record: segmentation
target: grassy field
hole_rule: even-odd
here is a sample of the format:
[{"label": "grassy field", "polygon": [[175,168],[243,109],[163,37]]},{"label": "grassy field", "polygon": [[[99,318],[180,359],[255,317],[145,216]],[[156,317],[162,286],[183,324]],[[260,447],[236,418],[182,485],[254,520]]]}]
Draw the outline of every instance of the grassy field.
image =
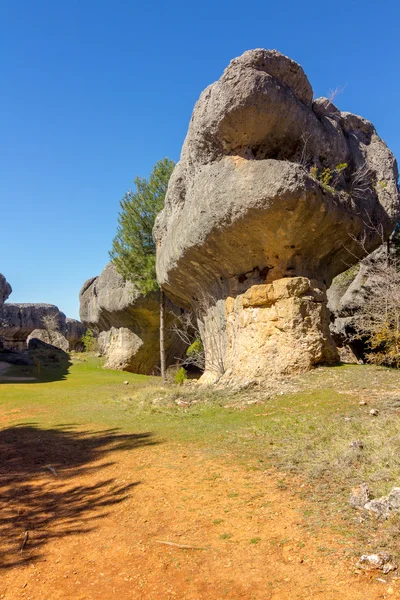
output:
[{"label": "grassy field", "polygon": [[[9,430],[26,426],[42,430],[117,431],[122,434],[150,434],[154,441],[168,440],[200,447],[210,456],[226,456],[252,470],[274,467],[280,472],[280,486],[284,489],[291,485],[291,476],[300,477],[304,483],[300,488],[305,501],[309,528],[330,527],[352,539],[351,551],[355,555],[360,552],[390,549],[400,560],[399,518],[395,516],[385,522],[379,522],[350,508],[348,502],[351,487],[367,481],[375,497],[385,494],[395,485],[400,485],[400,375],[397,371],[371,366],[344,365],[332,368],[323,368],[292,380],[274,393],[257,389],[238,391],[199,388],[196,383],[180,386],[162,383],[159,379],[125,373],[103,370],[97,358],[75,355],[67,372],[58,379],[56,370],[43,369],[36,383],[0,383],[0,423]],[[350,443],[361,439],[364,448],[351,448]],[[27,368],[14,367],[13,373],[17,375]],[[379,411],[377,418],[370,415],[371,407]]]}]

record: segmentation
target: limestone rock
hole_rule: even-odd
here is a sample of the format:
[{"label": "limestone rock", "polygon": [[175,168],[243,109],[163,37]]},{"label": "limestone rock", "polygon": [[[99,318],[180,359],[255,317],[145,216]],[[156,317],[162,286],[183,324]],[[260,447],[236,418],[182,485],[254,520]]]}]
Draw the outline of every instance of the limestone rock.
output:
[{"label": "limestone rock", "polygon": [[0,309],[11,293],[12,289],[10,285],[6,280],[4,276],[0,273]]},{"label": "limestone rock", "polygon": [[[59,347],[66,351],[71,350],[79,349],[80,340],[86,329],[84,325],[75,319],[68,319],[62,311],[55,305],[39,303],[5,303],[0,310],[0,319],[2,326],[1,330],[4,346],[9,349],[24,350],[27,348],[28,338],[35,331],[47,329],[51,335],[58,333],[59,339]],[[49,343],[43,336],[43,334],[38,334],[42,341]],[[61,338],[68,340],[69,348],[65,348],[65,342]]]},{"label": "limestone rock", "polygon": [[328,299],[328,307],[332,313],[333,319],[331,326],[331,332],[338,346],[343,348],[343,356],[347,358],[347,362],[363,362],[367,348],[365,339],[355,337],[359,315],[363,310],[367,301],[373,296],[379,297],[382,293],[382,283],[379,277],[379,265],[384,264],[394,251],[393,245],[389,241],[363,259],[360,263],[334,279],[327,293]]},{"label": "limestone rock", "polygon": [[[118,273],[113,263],[109,263],[99,277],[89,279],[84,285],[80,293],[80,316],[83,324],[98,334],[99,351],[106,357],[105,367],[145,374],[156,372],[159,366],[159,292],[152,292],[144,295],[140,294],[133,283],[125,280]],[[181,341],[174,336],[167,335],[167,364],[173,363],[176,358],[181,356],[184,349]],[[167,331],[173,319],[173,312],[179,310],[169,300],[166,309]]]},{"label": "limestone rock", "polygon": [[351,507],[358,509],[363,509],[365,505],[371,498],[371,494],[368,486],[365,482],[360,485],[355,487],[351,491],[350,500],[349,502]]},{"label": "limestone rock", "polygon": [[3,307],[0,311],[0,317],[3,321],[2,336],[6,347],[21,350],[26,348],[26,341],[29,335],[36,329],[43,329],[44,323],[43,318],[53,318],[55,327],[60,331],[64,331],[66,318],[56,305],[35,303],[23,303],[19,304],[13,303],[5,303]]},{"label": "limestone rock", "polygon": [[378,518],[383,519],[387,519],[394,512],[398,512],[400,509],[400,487],[396,487],[391,490],[388,496],[384,496],[376,499],[371,500],[364,505],[364,509],[375,514]]},{"label": "limestone rock", "polygon": [[[320,362],[333,362],[339,360],[327,326],[326,289],[334,278],[359,256],[359,246],[354,240],[364,235],[367,251],[373,251],[381,242],[381,236],[368,224],[376,222],[385,237],[390,236],[399,202],[396,161],[369,121],[349,113],[342,113],[326,99],[312,100],[312,89],[301,67],[278,52],[259,49],[247,52],[232,61],[219,80],[204,91],[194,109],[180,159],[170,180],[164,209],[156,219],[154,234],[157,244],[157,271],[159,282],[174,302],[194,309],[202,327],[208,368],[204,380],[220,379],[227,368],[250,379],[300,371]],[[328,186],[310,173],[312,165],[320,172],[343,163],[349,166]],[[270,299],[270,284],[281,285],[286,297]],[[242,351],[232,352],[235,339],[243,341]],[[291,347],[297,357],[292,360],[286,356]],[[302,330],[307,330],[307,340],[302,340]],[[276,321],[265,321],[277,313]],[[246,295],[251,288],[250,306]],[[290,278],[291,283],[275,283]],[[256,341],[250,344],[250,331]]]},{"label": "limestone rock", "polygon": [[[204,317],[203,335],[206,347],[212,348],[213,352],[206,357],[206,370],[209,374],[204,377],[204,381],[213,381],[215,372],[224,370],[218,381],[223,384],[227,378],[232,379],[228,372],[234,372],[236,377],[243,381],[248,380],[250,360],[252,380],[261,380],[264,376],[266,367],[268,363],[268,375],[276,378],[290,374],[303,372],[320,363],[330,363],[336,359],[336,348],[331,339],[329,332],[329,319],[324,288],[304,277],[296,277],[277,280],[270,284],[252,286],[243,294],[218,301],[215,308]],[[225,344],[223,348],[217,346],[217,341],[215,323],[223,320],[225,324]]]},{"label": "limestone rock", "polygon": [[69,350],[81,351],[84,349],[82,341],[82,337],[86,334],[87,329],[83,323],[75,319],[70,318],[66,318],[64,334],[69,343]]},{"label": "limestone rock", "polygon": [[394,563],[391,554],[384,552],[374,554],[365,554],[361,556],[356,566],[364,570],[382,570],[384,574],[397,569],[397,567]]},{"label": "limestone rock", "polygon": [[47,344],[60,349],[67,353],[70,349],[69,342],[60,332],[56,331],[49,331],[42,329],[36,329],[31,333],[29,335],[26,341],[29,348],[30,342],[32,339],[39,340]]},{"label": "limestone rock", "polygon": [[[69,357],[68,353],[58,347],[48,343],[40,339],[32,337],[29,341],[28,346],[26,351],[19,353],[20,356],[27,356],[36,366],[39,363],[44,366],[49,365],[57,366],[59,370],[61,367],[64,373],[67,373],[70,365]],[[58,371],[57,378],[60,378],[60,373]]]},{"label": "limestone rock", "polygon": [[[99,334],[98,339],[99,350],[107,359],[104,367],[117,370],[129,370],[132,360],[132,356],[137,356],[134,364],[135,372],[150,372],[154,367],[154,362],[157,362],[158,358],[157,336],[155,335],[154,344],[148,344],[148,352],[142,357],[142,353],[138,354],[143,345],[143,339],[136,334],[131,329],[124,327],[117,328],[113,327],[112,328]],[[150,366],[147,365],[149,360]]]}]

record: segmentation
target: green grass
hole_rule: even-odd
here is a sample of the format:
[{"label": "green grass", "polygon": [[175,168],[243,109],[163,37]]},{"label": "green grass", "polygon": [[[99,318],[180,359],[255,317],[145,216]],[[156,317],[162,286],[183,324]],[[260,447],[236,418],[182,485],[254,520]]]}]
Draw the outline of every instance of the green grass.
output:
[{"label": "green grass", "polygon": [[[195,384],[175,385],[162,383],[160,379],[102,369],[98,359],[75,356],[67,373],[61,373],[58,381],[55,368],[42,369],[40,382],[32,383],[0,383],[0,413],[4,420],[13,425],[35,422],[36,426],[44,429],[64,425],[86,428],[115,428],[128,433],[152,432],[155,439],[196,445],[202,448],[208,457],[223,456],[241,463],[250,469],[277,469],[282,473],[292,473],[302,478],[308,485],[301,489],[306,503],[306,515],[309,526],[320,527],[330,523],[342,534],[353,537],[353,548],[369,549],[390,548],[400,555],[400,519],[394,517],[386,523],[376,523],[369,518],[359,524],[359,513],[349,508],[348,499],[350,488],[366,480],[376,497],[385,494],[395,485],[400,485],[400,387],[400,372],[371,366],[348,366],[319,369],[296,380],[292,392],[271,396],[263,390],[239,392],[200,387]],[[292,485],[289,478],[280,478],[277,485],[283,490]],[[363,450],[350,448],[350,442],[361,439],[364,445]],[[371,407],[379,408],[379,417],[373,418],[368,414]],[[367,398],[368,406],[358,405],[361,398]],[[238,496],[238,492],[230,492],[229,499]],[[185,400],[184,407],[176,402]]]}]

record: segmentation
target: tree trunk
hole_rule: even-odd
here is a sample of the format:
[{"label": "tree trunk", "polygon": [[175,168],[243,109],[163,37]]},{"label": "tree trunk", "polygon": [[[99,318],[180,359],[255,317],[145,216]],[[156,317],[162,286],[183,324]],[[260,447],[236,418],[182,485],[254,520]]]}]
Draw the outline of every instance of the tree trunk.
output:
[{"label": "tree trunk", "polygon": [[166,379],[166,367],[165,344],[165,294],[163,290],[164,289],[160,289],[160,359],[161,375],[162,379]]}]

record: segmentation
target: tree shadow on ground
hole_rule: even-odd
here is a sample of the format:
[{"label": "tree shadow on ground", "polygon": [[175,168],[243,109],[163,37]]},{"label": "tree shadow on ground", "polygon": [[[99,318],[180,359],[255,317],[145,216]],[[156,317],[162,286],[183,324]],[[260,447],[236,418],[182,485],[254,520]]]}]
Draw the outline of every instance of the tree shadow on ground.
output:
[{"label": "tree shadow on ground", "polygon": [[[95,528],[97,520],[105,517],[112,506],[120,503],[128,498],[133,487],[141,482],[135,482],[121,487],[114,479],[101,479],[101,471],[114,464],[112,457],[115,452],[128,451],[154,444],[151,433],[123,434],[114,429],[99,431],[81,431],[65,425],[52,429],[42,429],[31,423],[3,429],[0,434],[0,570],[37,560],[42,557],[44,545],[53,539],[88,532]],[[109,455],[111,460],[103,461]],[[82,476],[86,482],[80,483]]]}]

